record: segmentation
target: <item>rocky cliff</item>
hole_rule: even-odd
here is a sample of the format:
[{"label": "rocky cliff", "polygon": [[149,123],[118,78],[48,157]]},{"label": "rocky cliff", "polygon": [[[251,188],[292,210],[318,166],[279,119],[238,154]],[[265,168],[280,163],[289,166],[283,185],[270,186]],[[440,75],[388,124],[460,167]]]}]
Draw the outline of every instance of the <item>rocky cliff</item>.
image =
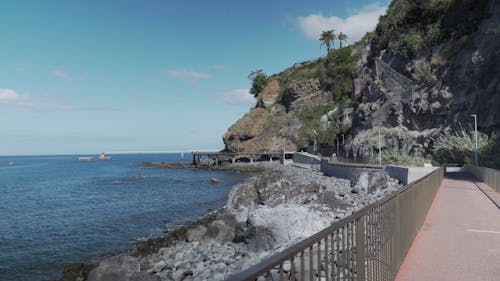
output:
[{"label": "rocky cliff", "polygon": [[[367,156],[375,144],[380,129],[383,147],[395,147],[420,155],[429,154],[436,138],[446,131],[453,131],[464,127],[468,128],[473,120],[470,115],[477,114],[479,130],[495,136],[500,136],[500,3],[493,0],[429,0],[421,1],[395,0],[390,6],[386,15],[381,18],[375,31],[366,35],[360,42],[340,50],[334,50],[326,57],[316,60],[297,64],[281,73],[270,76],[267,84],[257,97],[257,105],[247,114],[231,126],[223,138],[227,151],[274,151],[283,149],[292,150],[306,149],[308,145],[319,139],[330,146],[335,143],[317,133],[322,129],[334,135],[333,139],[345,134],[345,148],[351,156]],[[315,117],[320,126],[308,130],[311,109],[321,112]],[[336,130],[328,131],[330,124],[336,124]]]}]

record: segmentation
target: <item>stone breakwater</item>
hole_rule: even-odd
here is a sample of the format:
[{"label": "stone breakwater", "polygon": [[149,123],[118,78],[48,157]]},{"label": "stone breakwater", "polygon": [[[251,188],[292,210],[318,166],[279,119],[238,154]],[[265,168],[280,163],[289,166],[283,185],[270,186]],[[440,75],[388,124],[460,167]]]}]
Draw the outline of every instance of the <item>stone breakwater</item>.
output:
[{"label": "stone breakwater", "polygon": [[[87,281],[114,280],[146,281],[151,280],[223,280],[236,273],[248,268],[321,230],[334,222],[395,191],[401,187],[396,180],[391,178],[383,171],[361,173],[357,178],[346,180],[323,176],[320,172],[291,166],[284,166],[266,163],[267,171],[252,177],[244,182],[233,187],[229,195],[227,207],[173,231],[169,232],[167,236],[138,243],[136,251],[131,254],[123,254],[106,258],[88,273]],[[83,280],[81,274],[73,274],[73,279],[63,277],[61,280]]]}]

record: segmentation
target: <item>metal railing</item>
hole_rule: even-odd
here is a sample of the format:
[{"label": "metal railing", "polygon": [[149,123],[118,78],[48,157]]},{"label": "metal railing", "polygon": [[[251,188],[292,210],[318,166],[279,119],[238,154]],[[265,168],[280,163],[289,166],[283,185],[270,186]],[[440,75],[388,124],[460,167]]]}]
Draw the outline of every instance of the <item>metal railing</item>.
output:
[{"label": "metal railing", "polygon": [[378,201],[339,221],[310,237],[256,265],[230,278],[231,281],[252,280],[291,280],[295,281],[316,280],[347,280],[368,281],[394,280],[405,257],[418,231],[422,225],[444,175],[444,168],[440,168],[427,176],[409,185],[397,193]]},{"label": "metal railing", "polygon": [[477,178],[485,183],[489,186],[493,188],[496,192],[500,192],[500,171],[491,168],[475,166],[470,166],[466,168]]}]

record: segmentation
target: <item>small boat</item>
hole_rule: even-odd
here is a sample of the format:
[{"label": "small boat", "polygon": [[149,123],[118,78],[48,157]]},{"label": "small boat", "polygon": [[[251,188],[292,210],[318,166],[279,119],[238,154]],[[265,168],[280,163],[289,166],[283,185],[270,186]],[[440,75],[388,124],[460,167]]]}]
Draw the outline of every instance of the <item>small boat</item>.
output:
[{"label": "small boat", "polygon": [[100,155],[98,159],[101,160],[112,160],[112,157],[108,156],[104,156],[106,155],[102,152],[101,154],[100,152]]},{"label": "small boat", "polygon": [[78,160],[82,162],[84,162],[93,161],[93,157],[78,157]]},{"label": "small boat", "polygon": [[15,166],[15,163],[11,161],[10,163],[9,161],[9,166],[12,166],[10,167]]}]

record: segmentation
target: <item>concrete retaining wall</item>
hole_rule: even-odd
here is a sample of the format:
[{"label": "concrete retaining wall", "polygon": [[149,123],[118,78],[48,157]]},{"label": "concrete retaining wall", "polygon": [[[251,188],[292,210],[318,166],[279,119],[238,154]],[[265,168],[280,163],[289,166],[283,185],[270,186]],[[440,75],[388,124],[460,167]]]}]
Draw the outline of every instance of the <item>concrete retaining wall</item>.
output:
[{"label": "concrete retaining wall", "polygon": [[304,152],[297,152],[293,154],[293,162],[296,163],[314,165],[320,165],[321,162],[321,158],[312,154],[311,154]]},{"label": "concrete retaining wall", "polygon": [[489,168],[483,167],[473,166],[469,166],[465,169],[475,176],[475,177],[484,182],[498,192],[500,192],[500,170],[497,170]]},{"label": "concrete retaining wall", "polygon": [[344,163],[329,163],[327,159],[322,159],[321,164],[321,170],[325,175],[345,179],[351,179],[354,175],[355,177],[364,171],[377,170],[382,170],[383,167],[380,166],[370,165],[348,164]]},{"label": "concrete retaining wall", "polygon": [[390,165],[385,166],[357,164],[337,163],[329,163],[327,159],[322,159],[321,164],[321,172],[328,176],[345,179],[350,179],[358,176],[362,171],[379,170],[384,170],[388,173],[390,177],[398,179],[402,185],[406,185],[422,178],[440,168],[438,167],[409,167]]},{"label": "concrete retaining wall", "polygon": [[407,167],[403,166],[387,165],[385,168],[386,172],[393,178],[397,178],[401,184],[406,185],[422,178],[431,173],[440,167]]}]

